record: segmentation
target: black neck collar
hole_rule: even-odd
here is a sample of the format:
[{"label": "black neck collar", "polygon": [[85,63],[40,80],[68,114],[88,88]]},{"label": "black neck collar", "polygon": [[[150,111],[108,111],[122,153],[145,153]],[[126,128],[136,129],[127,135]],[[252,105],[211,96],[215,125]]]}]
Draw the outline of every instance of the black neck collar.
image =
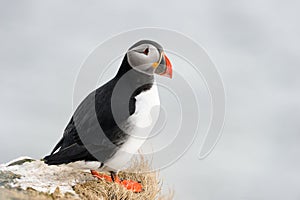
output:
[{"label": "black neck collar", "polygon": [[154,75],[151,75],[140,72],[132,68],[128,62],[127,55],[128,54],[126,54],[123,59],[122,63],[115,77],[115,79],[119,80],[120,78],[128,72],[130,71],[129,77],[130,75],[131,77],[127,80],[131,83],[128,84],[132,84],[134,85],[144,83],[146,83],[148,86],[150,83],[151,87],[154,81]]}]

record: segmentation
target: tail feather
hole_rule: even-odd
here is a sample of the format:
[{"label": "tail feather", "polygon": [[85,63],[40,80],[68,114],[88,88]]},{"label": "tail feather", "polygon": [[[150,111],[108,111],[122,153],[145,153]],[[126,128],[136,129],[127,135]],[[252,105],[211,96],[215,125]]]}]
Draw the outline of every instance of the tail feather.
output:
[{"label": "tail feather", "polygon": [[58,143],[56,145],[52,151],[50,155],[51,155],[58,149],[62,146],[64,138],[62,137]]},{"label": "tail feather", "polygon": [[89,154],[87,150],[84,147],[77,144],[74,144],[66,148],[62,149],[55,153],[51,153],[51,154],[47,156],[43,159],[46,164],[53,165],[65,164],[79,160],[84,159]]}]

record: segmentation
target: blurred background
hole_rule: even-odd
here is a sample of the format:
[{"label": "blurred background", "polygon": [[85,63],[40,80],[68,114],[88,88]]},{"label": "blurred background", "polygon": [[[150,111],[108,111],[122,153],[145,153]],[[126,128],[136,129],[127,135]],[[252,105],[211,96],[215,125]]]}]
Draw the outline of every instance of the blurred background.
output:
[{"label": "blurred background", "polygon": [[73,88],[81,64],[95,46],[111,36],[124,31],[140,27],[160,27],[176,30],[192,38],[204,47],[217,67],[223,79],[227,97],[227,115],[222,137],[213,152],[204,160],[197,159],[200,142],[196,141],[184,156],[171,166],[161,171],[165,188],[175,188],[175,199],[199,199],[203,200],[234,199],[300,199],[300,122],[300,78],[300,50],[299,1],[243,0],[215,1],[118,1],[103,2],[97,1],[74,1],[68,0],[36,1],[0,0],[0,122],[0,164],[23,155],[40,158],[47,154],[60,137],[72,113]]}]

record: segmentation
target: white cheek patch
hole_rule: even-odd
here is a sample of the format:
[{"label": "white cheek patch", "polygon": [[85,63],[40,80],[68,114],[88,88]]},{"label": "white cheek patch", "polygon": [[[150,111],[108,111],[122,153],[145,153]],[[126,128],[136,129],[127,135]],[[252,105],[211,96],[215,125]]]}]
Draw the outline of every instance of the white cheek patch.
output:
[{"label": "white cheek patch", "polygon": [[[149,44],[147,45],[143,44],[127,52],[127,56],[128,62],[132,68],[133,68],[144,73],[148,73],[151,74],[154,72],[154,68],[152,67],[153,63],[158,62],[160,55],[159,51],[153,45]],[[149,50],[148,55],[144,54],[143,52],[145,48],[149,48]]]}]

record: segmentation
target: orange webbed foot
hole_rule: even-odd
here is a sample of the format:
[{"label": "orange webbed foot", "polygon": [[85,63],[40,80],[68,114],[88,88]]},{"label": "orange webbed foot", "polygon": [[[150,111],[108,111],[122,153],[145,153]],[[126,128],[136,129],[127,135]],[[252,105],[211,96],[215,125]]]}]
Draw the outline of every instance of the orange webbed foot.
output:
[{"label": "orange webbed foot", "polygon": [[123,180],[119,183],[122,185],[128,190],[130,190],[137,193],[140,192],[142,192],[143,188],[142,189],[142,184],[136,181],[130,180]]},{"label": "orange webbed foot", "polygon": [[111,176],[103,174],[101,174],[94,170],[91,170],[91,174],[95,177],[99,179],[103,180],[103,179],[109,182],[113,182],[112,178],[111,177]]},{"label": "orange webbed foot", "polygon": [[102,180],[106,180],[108,182],[114,182],[121,185],[127,189],[137,193],[140,192],[144,191],[143,190],[142,184],[139,182],[131,180],[121,180],[116,174],[112,173],[111,176],[105,175],[106,174],[101,174],[94,170],[91,170],[91,174],[95,177]]}]

